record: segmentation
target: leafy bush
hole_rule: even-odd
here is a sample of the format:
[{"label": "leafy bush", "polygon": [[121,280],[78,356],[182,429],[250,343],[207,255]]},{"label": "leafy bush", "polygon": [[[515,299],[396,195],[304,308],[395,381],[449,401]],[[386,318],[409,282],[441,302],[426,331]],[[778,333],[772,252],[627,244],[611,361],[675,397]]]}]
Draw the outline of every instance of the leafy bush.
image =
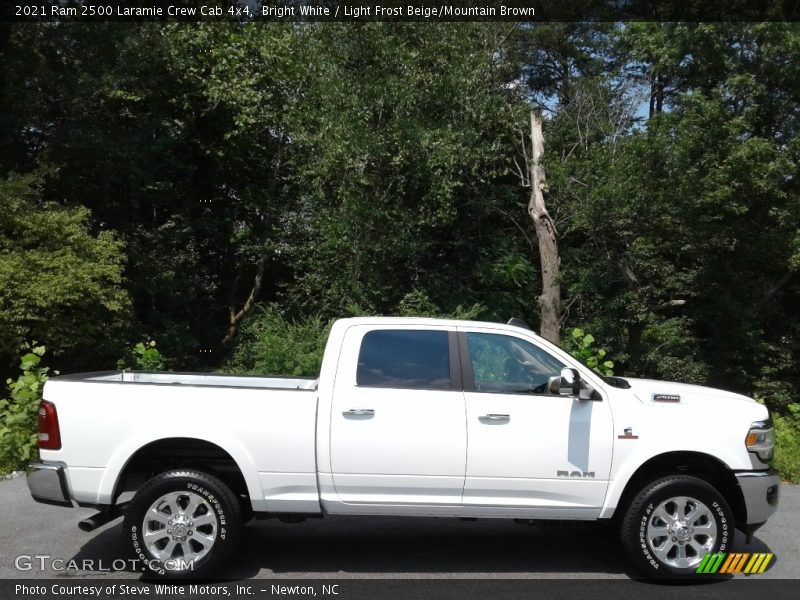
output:
[{"label": "leafy bush", "polygon": [[265,305],[257,308],[254,315],[247,319],[242,327],[233,351],[223,366],[221,371],[238,374],[253,374],[264,375],[273,374],[316,377],[319,371],[330,324],[318,316],[292,320],[287,319],[275,305]]},{"label": "leafy bush", "polygon": [[697,341],[691,332],[692,324],[685,318],[669,318],[665,319],[653,317],[644,329],[641,341],[641,354],[632,361],[630,366],[639,376],[686,383],[707,384],[710,371],[697,350]]},{"label": "leafy bush", "polygon": [[70,369],[92,368],[95,362],[111,361],[120,351],[119,340],[131,317],[129,297],[123,286],[125,247],[110,230],[93,234],[90,227],[91,213],[82,207],[67,208],[43,201],[40,181],[37,177],[12,175],[5,179],[0,178],[0,311],[0,371],[14,363],[15,351],[28,339],[46,340],[50,358]]},{"label": "leafy bush", "polygon": [[118,369],[130,369],[148,371],[153,371],[164,370],[165,366],[164,358],[161,353],[157,348],[154,339],[146,342],[140,342],[134,345],[131,349],[127,357],[121,358],[117,363]]},{"label": "leafy bush", "polygon": [[[277,305],[260,305],[245,322],[241,329],[235,346],[221,370],[228,373],[267,375],[271,374],[318,377],[328,335],[333,321],[324,319],[319,315],[291,319],[285,316]],[[415,290],[405,295],[394,312],[400,316],[438,317],[460,319],[474,319],[484,310],[481,305],[457,306],[450,312],[442,311],[423,291]],[[372,310],[353,304],[345,308],[343,316],[362,316],[374,314]]]},{"label": "leafy bush", "polygon": [[485,310],[484,306],[480,304],[475,304],[465,307],[459,304],[450,311],[446,311],[437,306],[424,291],[415,289],[403,297],[398,305],[396,312],[398,316],[410,317],[411,316],[422,317],[445,318],[463,320],[477,320]]},{"label": "leafy bush", "polygon": [[800,405],[794,404],[790,406],[791,413],[787,415],[772,414],[775,426],[776,442],[775,454],[771,465],[779,471],[782,478],[793,483],[800,483]]},{"label": "leafy bush", "polygon": [[44,384],[48,379],[49,367],[39,366],[45,351],[45,346],[38,346],[34,344],[25,344],[24,349],[29,350],[20,359],[21,373],[16,380],[7,379],[8,397],[0,400],[0,474],[21,468],[37,457],[37,434],[36,429],[38,409]]},{"label": "leafy bush", "polygon": [[[752,382],[752,395],[767,406],[773,412],[778,412],[784,415],[796,413],[800,407],[796,377],[793,373],[795,362],[793,354],[786,348],[782,348],[769,344],[764,344],[764,362],[760,369],[759,377]],[[787,347],[790,341],[785,340]]]},{"label": "leafy bush", "polygon": [[613,376],[613,371],[614,363],[606,358],[607,354],[606,349],[594,347],[595,339],[591,334],[585,333],[583,329],[578,328],[574,328],[571,333],[570,337],[565,340],[564,347],[570,354],[598,373],[605,376]]}]

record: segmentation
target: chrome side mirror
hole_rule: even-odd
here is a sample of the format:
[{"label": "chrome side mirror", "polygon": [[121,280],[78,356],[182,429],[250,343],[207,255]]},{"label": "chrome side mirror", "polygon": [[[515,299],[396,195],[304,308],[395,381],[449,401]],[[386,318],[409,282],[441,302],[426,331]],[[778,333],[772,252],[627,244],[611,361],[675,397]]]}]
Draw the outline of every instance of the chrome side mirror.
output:
[{"label": "chrome side mirror", "polygon": [[560,394],[560,385],[561,379],[560,375],[555,375],[548,378],[547,389],[548,395],[554,395],[556,396]]},{"label": "chrome side mirror", "polygon": [[560,375],[559,392],[560,395],[574,397],[578,397],[580,390],[580,374],[576,369],[564,367],[561,371]]},{"label": "chrome side mirror", "polygon": [[599,400],[601,398],[589,384],[581,379],[577,369],[564,367],[561,371],[558,391],[559,395],[567,396],[579,400]]}]

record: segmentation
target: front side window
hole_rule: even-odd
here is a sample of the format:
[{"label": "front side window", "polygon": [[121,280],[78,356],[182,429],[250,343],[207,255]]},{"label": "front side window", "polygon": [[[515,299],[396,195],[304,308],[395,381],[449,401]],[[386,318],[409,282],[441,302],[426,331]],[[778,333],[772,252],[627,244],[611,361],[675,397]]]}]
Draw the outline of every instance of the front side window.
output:
[{"label": "front side window", "polygon": [[550,394],[548,387],[551,378],[560,376],[560,371],[565,365],[544,350],[526,340],[506,335],[478,333],[466,333],[474,381],[475,391],[515,394]]},{"label": "front side window", "polygon": [[448,335],[447,331],[401,330],[378,330],[368,332],[363,338],[359,355],[356,380],[358,386],[368,386],[413,389],[450,389],[451,385]]}]

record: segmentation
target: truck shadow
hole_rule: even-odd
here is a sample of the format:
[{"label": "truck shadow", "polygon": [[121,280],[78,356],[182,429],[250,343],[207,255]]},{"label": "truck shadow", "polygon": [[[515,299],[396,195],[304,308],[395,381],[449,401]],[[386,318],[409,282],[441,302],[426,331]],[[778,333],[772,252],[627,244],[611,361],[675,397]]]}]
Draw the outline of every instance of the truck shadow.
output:
[{"label": "truck shadow", "polygon": [[[429,574],[435,577],[450,574],[479,578],[532,576],[572,578],[578,576],[592,578],[592,574],[635,579],[639,576],[631,569],[614,528],[607,524],[592,522],[524,526],[509,521],[489,519],[467,522],[451,519],[352,517],[329,517],[292,524],[283,523],[277,520],[253,521],[245,527],[239,547],[230,563],[218,574],[217,579],[236,580],[257,577],[351,577],[384,575],[413,578]],[[73,558],[77,561],[92,560],[110,564],[114,559],[130,557],[130,551],[118,525],[109,527],[88,541]],[[769,547],[756,537],[750,545],[744,544],[744,535],[737,531],[732,550],[740,552],[769,552]],[[702,582],[721,581],[718,577],[702,576]],[[702,583],[699,576],[688,583]]]},{"label": "truck shadow", "polygon": [[[597,523],[533,526],[518,525],[512,522],[488,519],[462,523],[456,519],[336,517],[318,523],[310,522],[291,525],[268,522],[249,527],[243,542],[246,553],[255,552],[267,541],[269,550],[260,561],[260,567],[278,573],[302,572],[323,574],[340,573],[390,573],[394,575],[428,573],[438,574],[451,573],[482,575],[541,572],[562,573],[589,571],[623,573],[624,557],[617,559],[616,544],[610,530]],[[233,563],[228,567],[234,577],[246,577],[255,574]]]}]

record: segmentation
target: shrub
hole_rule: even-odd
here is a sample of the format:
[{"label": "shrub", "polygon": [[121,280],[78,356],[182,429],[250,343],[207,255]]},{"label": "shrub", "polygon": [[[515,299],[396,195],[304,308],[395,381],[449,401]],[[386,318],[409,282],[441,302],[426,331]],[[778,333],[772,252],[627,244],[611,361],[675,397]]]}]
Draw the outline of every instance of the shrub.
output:
[{"label": "shrub", "polygon": [[564,343],[564,349],[587,366],[601,375],[608,376],[612,376],[614,364],[612,361],[607,359],[607,353],[606,349],[594,347],[595,339],[591,334],[585,333],[583,329],[578,328],[574,328],[569,336]]},{"label": "shrub", "polygon": [[[260,305],[243,325],[233,349],[221,370],[228,373],[267,375],[271,374],[318,377],[328,335],[333,321],[324,319],[318,315],[291,319],[285,316],[277,305]],[[400,316],[438,317],[460,319],[474,319],[485,309],[477,304],[466,307],[460,305],[447,312],[443,311],[422,291],[414,290],[403,298],[394,312]],[[354,304],[343,309],[343,316],[364,316],[376,313]]]},{"label": "shrub", "polygon": [[44,384],[48,379],[49,367],[39,366],[45,351],[45,346],[38,346],[34,344],[25,344],[23,349],[28,350],[20,359],[21,373],[16,380],[7,379],[8,397],[0,400],[0,474],[22,468],[38,456],[36,427],[38,410]]},{"label": "shrub", "polygon": [[153,339],[145,342],[140,342],[134,345],[127,356],[118,360],[117,365],[118,369],[130,369],[148,371],[153,371],[164,370],[165,366],[164,358],[161,353],[157,348],[157,344]]},{"label": "shrub", "polygon": [[395,312],[398,316],[409,317],[422,317],[443,318],[463,320],[477,320],[485,311],[485,307],[480,304],[473,304],[466,307],[460,304],[448,311],[443,309],[436,305],[423,290],[414,289],[403,297],[399,303]]},{"label": "shrub", "polygon": [[775,425],[776,445],[775,454],[772,461],[773,467],[777,469],[783,479],[795,483],[800,483],[800,413],[800,406],[796,404],[790,405],[791,414],[785,415],[773,414],[772,417]]},{"label": "shrub", "polygon": [[286,319],[276,305],[259,306],[253,315],[245,321],[237,339],[236,344],[229,357],[223,366],[221,371],[238,374],[251,374],[266,375],[273,374],[317,377],[319,370],[330,325],[319,316],[315,316],[293,320]]},{"label": "shrub", "polygon": [[120,351],[119,339],[129,325],[131,304],[123,283],[125,252],[123,244],[108,230],[93,235],[90,224],[92,214],[84,208],[66,208],[43,201],[39,177],[13,175],[0,181],[0,314],[0,370],[13,363],[16,351],[26,340],[37,339],[47,341],[48,356],[70,370],[91,368],[95,361],[111,361]]}]

